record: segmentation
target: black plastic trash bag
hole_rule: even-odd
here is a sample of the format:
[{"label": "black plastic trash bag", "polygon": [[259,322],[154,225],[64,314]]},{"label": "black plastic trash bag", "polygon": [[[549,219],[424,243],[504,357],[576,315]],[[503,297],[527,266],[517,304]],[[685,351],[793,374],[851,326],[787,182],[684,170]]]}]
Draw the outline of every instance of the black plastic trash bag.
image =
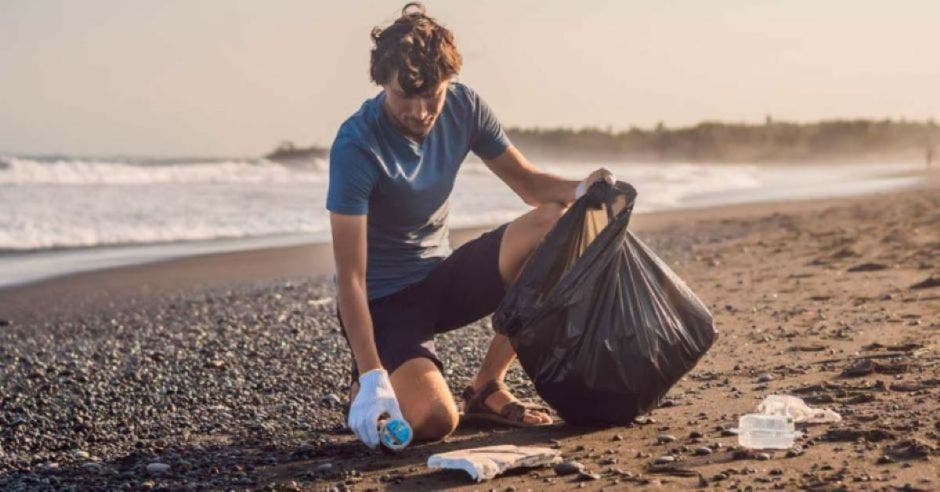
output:
[{"label": "black plastic trash bag", "polygon": [[559,220],[527,262],[516,283],[510,289],[492,318],[496,330],[509,336],[521,364],[534,383],[536,390],[568,423],[576,425],[623,425],[657,405],[668,389],[696,364],[718,336],[709,310],[649,248],[627,230],[637,192],[629,184],[597,182]]}]

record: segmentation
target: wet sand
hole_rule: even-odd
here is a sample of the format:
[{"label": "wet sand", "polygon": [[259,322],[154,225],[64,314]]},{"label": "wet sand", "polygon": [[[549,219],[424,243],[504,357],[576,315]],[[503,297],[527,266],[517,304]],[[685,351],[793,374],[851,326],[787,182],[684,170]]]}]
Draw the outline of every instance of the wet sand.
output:
[{"label": "wet sand", "polygon": [[[699,365],[672,389],[662,407],[632,425],[608,429],[573,428],[560,423],[548,429],[483,429],[464,425],[447,442],[415,446],[395,456],[367,451],[343,429],[340,397],[345,394],[347,353],[332,314],[331,255],[327,246],[306,246],[214,255],[75,275],[0,292],[0,488],[14,485],[165,487],[342,489],[539,489],[663,487],[681,489],[699,486],[773,488],[937,488],[940,317],[940,192],[935,179],[926,189],[857,198],[738,206],[643,215],[634,220],[633,229],[659,253],[706,303],[716,317],[721,337]],[[495,443],[544,445],[558,448],[566,459],[581,462],[590,474],[559,476],[549,468],[523,471],[475,486],[460,472],[432,472],[423,466],[430,453]],[[843,414],[842,424],[810,426],[793,450],[759,453],[742,450],[728,431],[767,394],[790,393]],[[490,325],[487,318],[438,341],[452,390],[461,388],[484,353]],[[518,366],[510,372],[509,383],[522,397],[536,397]],[[147,471],[148,463],[168,463],[167,473]],[[480,231],[454,233],[455,246]],[[657,457],[672,456],[669,466],[654,466]]]}]

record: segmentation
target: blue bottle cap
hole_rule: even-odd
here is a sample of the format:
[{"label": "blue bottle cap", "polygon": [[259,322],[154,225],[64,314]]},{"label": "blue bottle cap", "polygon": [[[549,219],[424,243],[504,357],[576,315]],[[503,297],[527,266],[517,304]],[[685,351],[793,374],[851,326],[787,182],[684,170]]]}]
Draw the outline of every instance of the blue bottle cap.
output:
[{"label": "blue bottle cap", "polygon": [[403,420],[399,419],[391,419],[386,421],[380,422],[379,433],[382,444],[388,448],[394,450],[401,450],[409,445],[413,437],[413,432],[409,424]]}]

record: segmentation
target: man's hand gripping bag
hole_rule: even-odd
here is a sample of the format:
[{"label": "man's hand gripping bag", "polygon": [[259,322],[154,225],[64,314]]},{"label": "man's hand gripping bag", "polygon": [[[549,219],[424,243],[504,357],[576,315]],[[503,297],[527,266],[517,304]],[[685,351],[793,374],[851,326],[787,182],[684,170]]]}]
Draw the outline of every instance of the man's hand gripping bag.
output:
[{"label": "man's hand gripping bag", "polygon": [[569,208],[537,248],[492,318],[495,328],[510,337],[521,364],[534,383],[536,390],[568,423],[576,425],[623,425],[657,405],[668,389],[696,364],[718,336],[710,312],[667,265],[627,229],[637,192],[630,184],[598,182]]}]

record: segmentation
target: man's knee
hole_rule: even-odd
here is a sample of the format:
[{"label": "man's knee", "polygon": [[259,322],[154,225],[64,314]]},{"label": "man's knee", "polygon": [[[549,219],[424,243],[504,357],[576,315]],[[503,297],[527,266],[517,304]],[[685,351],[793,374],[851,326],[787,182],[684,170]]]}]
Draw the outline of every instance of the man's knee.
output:
[{"label": "man's knee", "polygon": [[459,416],[456,409],[452,405],[448,405],[442,402],[433,402],[421,416],[416,419],[412,424],[414,428],[415,439],[423,441],[434,441],[442,439],[451,434],[457,428],[459,421]]},{"label": "man's knee", "polygon": [[443,439],[457,427],[458,417],[456,405],[447,385],[437,366],[429,358],[417,357],[404,363],[392,373],[391,379],[403,413],[405,418],[413,428],[415,440],[423,441]]}]

